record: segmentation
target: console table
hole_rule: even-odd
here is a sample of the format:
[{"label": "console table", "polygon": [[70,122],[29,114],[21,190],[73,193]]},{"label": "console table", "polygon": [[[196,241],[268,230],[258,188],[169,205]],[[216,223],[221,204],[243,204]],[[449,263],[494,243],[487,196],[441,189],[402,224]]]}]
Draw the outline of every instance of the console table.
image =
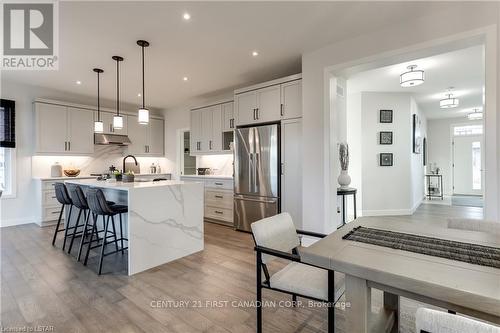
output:
[{"label": "console table", "polygon": [[343,227],[346,223],[346,215],[347,217],[346,210],[346,196],[352,195],[353,197],[354,215],[354,219],[358,218],[357,217],[356,198],[357,189],[355,188],[337,188],[337,195],[342,197],[342,224],[337,228],[339,228]]},{"label": "console table", "polygon": [[[427,193],[426,195],[428,199],[435,198],[441,198],[442,201],[443,199],[443,187],[442,174],[426,174],[425,176],[427,184],[426,189],[427,187]],[[436,179],[437,183],[436,186],[438,187],[433,187],[432,184],[432,179]],[[436,191],[437,188],[437,193]]]}]

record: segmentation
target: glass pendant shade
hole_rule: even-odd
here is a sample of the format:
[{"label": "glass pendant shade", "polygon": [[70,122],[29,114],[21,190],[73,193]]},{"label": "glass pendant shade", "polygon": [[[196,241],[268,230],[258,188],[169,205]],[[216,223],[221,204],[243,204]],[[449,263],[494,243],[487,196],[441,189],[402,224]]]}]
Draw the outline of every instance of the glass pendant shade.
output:
[{"label": "glass pendant shade", "polygon": [[148,124],[149,122],[149,110],[145,108],[140,108],[138,111],[138,120],[139,124]]},{"label": "glass pendant shade", "polygon": [[102,121],[95,121],[94,124],[94,132],[97,133],[103,133],[103,130],[104,126]]},{"label": "glass pendant shade", "polygon": [[113,128],[116,129],[123,129],[123,117],[119,115],[115,115],[114,117],[113,115]]},{"label": "glass pendant shade", "polygon": [[417,86],[423,83],[425,79],[425,75],[423,70],[416,70],[414,69],[418,66],[414,65],[408,66],[409,71],[404,73],[400,75],[400,83],[401,87],[410,87]]},{"label": "glass pendant shade", "polygon": [[458,107],[459,103],[459,102],[458,98],[454,98],[452,94],[448,94],[447,97],[447,98],[440,100],[440,108],[451,108]]}]

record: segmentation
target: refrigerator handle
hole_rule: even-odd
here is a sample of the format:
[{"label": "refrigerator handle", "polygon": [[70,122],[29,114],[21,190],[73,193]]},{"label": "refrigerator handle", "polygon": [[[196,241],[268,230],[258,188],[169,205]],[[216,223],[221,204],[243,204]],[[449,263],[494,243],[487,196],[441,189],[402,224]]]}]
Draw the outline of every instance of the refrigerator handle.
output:
[{"label": "refrigerator handle", "polygon": [[260,191],[257,179],[258,179],[257,175],[258,175],[260,160],[259,155],[260,155],[259,153],[255,153],[255,157],[254,172],[255,172],[254,179],[254,190],[255,192],[259,192]]},{"label": "refrigerator handle", "polygon": [[253,187],[252,189],[253,181],[252,179],[253,175],[252,169],[253,167],[253,154],[251,153],[249,153],[249,160],[248,158],[249,164],[249,175],[248,180],[249,184],[248,185],[250,192],[253,192]]}]

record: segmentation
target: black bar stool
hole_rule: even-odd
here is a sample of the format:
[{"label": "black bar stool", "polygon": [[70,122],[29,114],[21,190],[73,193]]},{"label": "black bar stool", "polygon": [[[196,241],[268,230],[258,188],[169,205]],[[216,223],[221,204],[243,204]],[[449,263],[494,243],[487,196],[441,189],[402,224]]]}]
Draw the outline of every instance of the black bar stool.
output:
[{"label": "black bar stool", "polygon": [[[104,257],[121,251],[123,253],[128,247],[123,247],[123,241],[128,241],[128,239],[124,237],[123,233],[122,214],[128,212],[128,206],[124,205],[114,205],[112,206],[108,204],[101,189],[88,189],[87,196],[88,205],[92,213],[94,221],[91,234],[89,247],[88,246],[84,264],[86,265],[93,240],[94,234],[98,237],[97,230],[97,225],[98,217],[102,216],[104,227],[104,232],[100,255],[98,275],[101,275],[103,260]],[[119,215],[120,229],[120,239],[117,238],[114,217],[115,215]],[[104,253],[106,245],[111,243],[115,243],[115,251]],[[108,236],[110,219],[113,231],[111,236]],[[106,240],[111,237],[115,239],[109,242]],[[121,249],[118,249],[118,242],[121,242]]]},{"label": "black bar stool", "polygon": [[[78,253],[77,260],[80,261],[83,245],[89,242],[85,242],[85,238],[90,230],[88,229],[89,225],[90,211],[87,200],[82,189],[79,185],[68,185],[69,194],[74,206],[79,209],[79,212],[73,233],[71,237],[68,253],[71,253],[75,237],[82,236],[79,247]],[[83,212],[83,219],[84,223],[80,224],[80,218]],[[109,205],[113,205],[116,203],[109,201],[106,203]],[[81,231],[76,230],[79,227],[83,227]],[[101,238],[97,237],[97,242],[99,242]],[[100,230],[97,232],[101,232],[104,230]]]},{"label": "black bar stool", "polygon": [[[69,221],[70,223],[72,213],[73,203],[68,193],[68,191],[64,183],[60,182],[54,184],[56,197],[57,201],[62,205],[57,224],[53,237],[52,244],[54,246],[56,239],[58,233],[64,231],[64,235],[63,250],[65,249],[66,241],[69,228],[70,230],[73,227],[68,227]],[[67,220],[63,229],[60,229],[61,222],[63,213],[66,206],[70,207]]]}]

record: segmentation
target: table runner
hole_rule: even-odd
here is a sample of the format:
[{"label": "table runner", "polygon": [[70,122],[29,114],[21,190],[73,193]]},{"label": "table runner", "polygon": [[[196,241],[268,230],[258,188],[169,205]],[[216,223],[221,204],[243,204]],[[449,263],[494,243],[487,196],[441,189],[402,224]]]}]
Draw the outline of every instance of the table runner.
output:
[{"label": "table runner", "polygon": [[478,265],[500,268],[500,248],[435,238],[411,234],[358,226],[345,235],[343,239],[371,244],[422,254],[455,260]]}]

